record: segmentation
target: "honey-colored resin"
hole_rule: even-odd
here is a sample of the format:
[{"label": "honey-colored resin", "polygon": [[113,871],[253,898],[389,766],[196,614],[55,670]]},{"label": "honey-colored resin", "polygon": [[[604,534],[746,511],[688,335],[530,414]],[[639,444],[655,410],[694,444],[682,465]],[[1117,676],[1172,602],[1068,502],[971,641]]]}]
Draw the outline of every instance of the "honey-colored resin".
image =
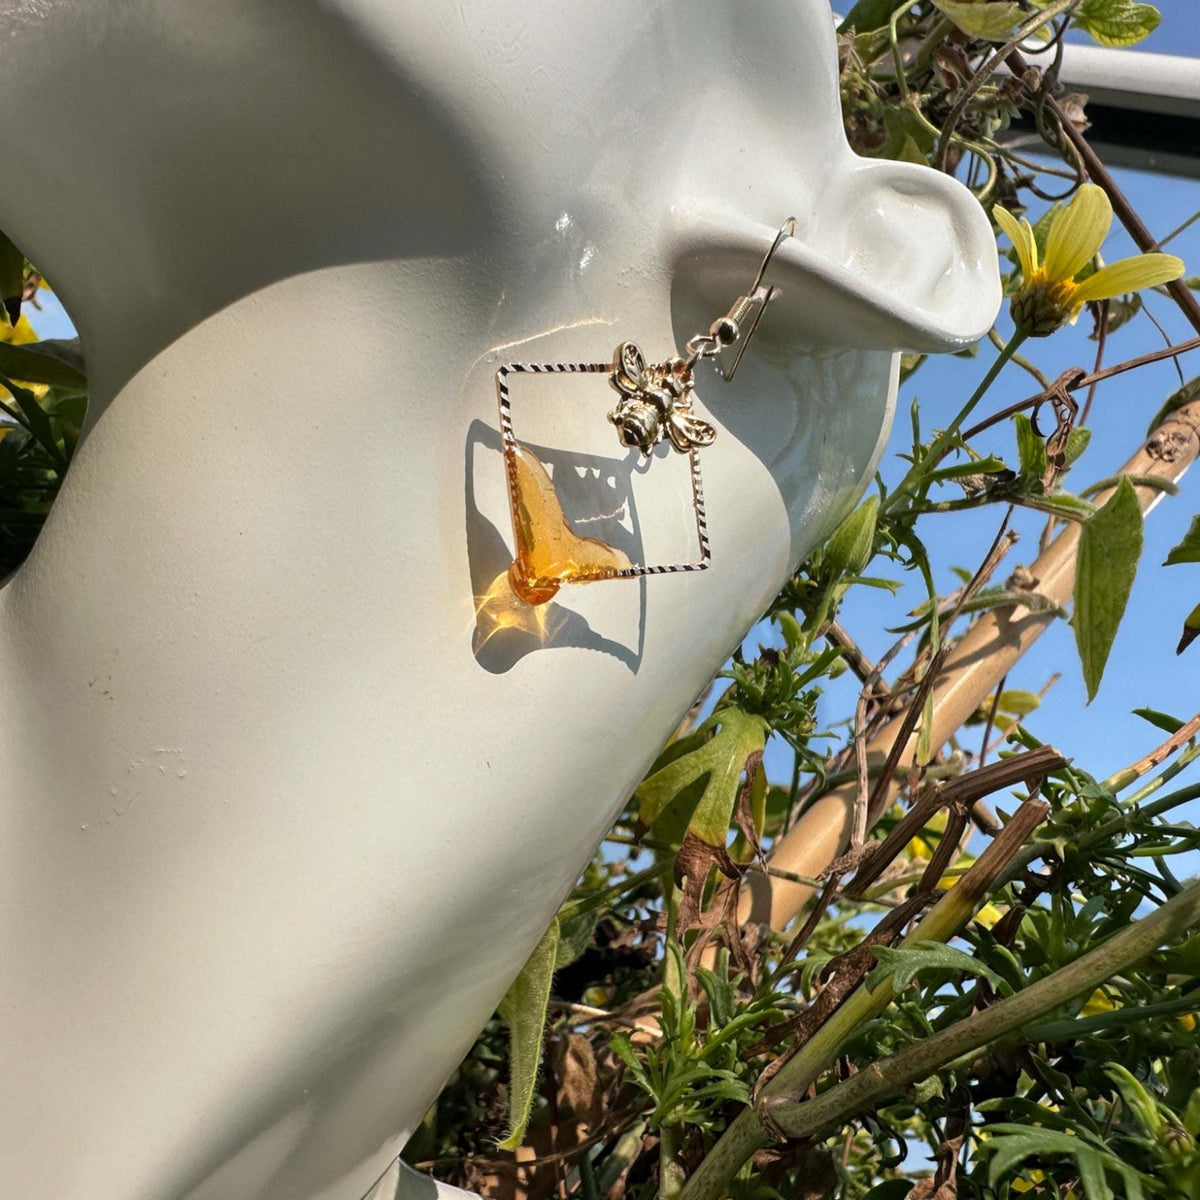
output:
[{"label": "honey-colored resin", "polygon": [[552,599],[562,584],[612,578],[631,564],[623,553],[599,539],[579,535],[571,528],[549,474],[539,460],[525,448],[514,444],[507,454],[509,487],[517,556],[509,568],[509,581],[515,594],[529,605],[542,605]]}]

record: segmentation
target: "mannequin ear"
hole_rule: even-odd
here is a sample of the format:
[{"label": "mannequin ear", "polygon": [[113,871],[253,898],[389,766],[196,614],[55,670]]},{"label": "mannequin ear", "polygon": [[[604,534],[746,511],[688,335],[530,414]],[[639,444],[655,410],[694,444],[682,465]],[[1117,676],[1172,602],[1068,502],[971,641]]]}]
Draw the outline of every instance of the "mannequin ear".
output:
[{"label": "mannequin ear", "polygon": [[[850,157],[850,162],[813,190],[812,209],[796,211],[797,233],[780,244],[766,278],[779,287],[769,323],[813,352],[854,348],[936,353],[959,350],[981,340],[993,323],[1001,301],[997,248],[989,221],[975,197],[957,181],[936,170],[916,164]],[[758,222],[694,215],[685,219],[678,266],[703,293],[716,301],[745,289],[776,230]]]}]

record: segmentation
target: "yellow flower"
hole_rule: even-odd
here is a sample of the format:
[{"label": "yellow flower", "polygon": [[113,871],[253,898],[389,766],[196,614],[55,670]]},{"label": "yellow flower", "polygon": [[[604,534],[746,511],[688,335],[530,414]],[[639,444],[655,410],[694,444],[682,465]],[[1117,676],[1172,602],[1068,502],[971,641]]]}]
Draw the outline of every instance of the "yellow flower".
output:
[{"label": "yellow flower", "polygon": [[1114,1011],[1117,1007],[1116,1003],[1111,999],[1102,987],[1093,992],[1080,1011],[1080,1016],[1085,1017],[1100,1015]]},{"label": "yellow flower", "polygon": [[1055,215],[1047,234],[1044,261],[1040,261],[1033,230],[1026,218],[1019,219],[1000,205],[994,206],[993,213],[1000,228],[1011,240],[1021,266],[1021,283],[1010,307],[1017,330],[1031,336],[1048,336],[1069,321],[1073,324],[1084,304],[1122,295],[1178,279],[1184,273],[1184,263],[1177,256],[1160,253],[1142,254],[1101,267],[1079,282],[1076,278],[1095,257],[1108,234],[1113,215],[1110,200],[1100,187],[1089,183],[1081,186],[1069,204]]},{"label": "yellow flower", "polygon": [[[1031,1191],[1045,1180],[1045,1175],[1043,1171],[1037,1168],[1033,1168],[1025,1175],[1013,1181],[1010,1189],[1015,1193],[1025,1193]],[[1063,1194],[1063,1200],[1074,1200],[1076,1194],[1071,1188]]]}]

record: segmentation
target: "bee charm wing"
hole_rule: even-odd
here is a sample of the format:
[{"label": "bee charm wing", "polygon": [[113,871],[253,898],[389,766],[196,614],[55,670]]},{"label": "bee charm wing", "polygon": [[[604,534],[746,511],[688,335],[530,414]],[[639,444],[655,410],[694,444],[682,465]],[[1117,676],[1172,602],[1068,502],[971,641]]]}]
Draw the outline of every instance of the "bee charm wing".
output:
[{"label": "bee charm wing", "polygon": [[643,391],[648,385],[645,358],[639,347],[634,342],[623,342],[616,349],[610,381],[617,391],[626,397],[632,397]]},{"label": "bee charm wing", "polygon": [[717,436],[717,432],[714,426],[696,417],[689,411],[676,407],[667,417],[666,426],[668,435],[675,448],[681,452],[686,452],[693,448],[711,445]]}]

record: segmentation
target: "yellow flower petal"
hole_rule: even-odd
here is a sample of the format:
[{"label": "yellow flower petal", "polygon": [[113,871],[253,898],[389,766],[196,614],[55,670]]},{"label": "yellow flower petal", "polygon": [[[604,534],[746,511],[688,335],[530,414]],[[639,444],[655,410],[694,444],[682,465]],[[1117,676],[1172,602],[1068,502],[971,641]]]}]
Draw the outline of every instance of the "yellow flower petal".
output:
[{"label": "yellow flower petal", "polygon": [[38,336],[31,326],[27,316],[23,312],[15,326],[10,325],[4,316],[0,314],[0,342],[4,342],[19,345],[29,344],[39,341]]},{"label": "yellow flower petal", "polygon": [[999,227],[1009,238],[1018,256],[1023,278],[1027,281],[1037,269],[1037,249],[1031,226],[1023,218],[1019,223],[1015,216],[1002,206],[997,204],[993,208],[993,214]]},{"label": "yellow flower petal", "polygon": [[1185,266],[1182,260],[1171,254],[1149,253],[1124,259],[1101,268],[1077,286],[1074,295],[1075,301],[1080,304],[1114,297],[1175,280],[1182,276]]},{"label": "yellow flower petal", "polygon": [[1108,232],[1112,219],[1112,209],[1108,197],[1101,188],[1093,184],[1083,184],[1068,206],[1055,217],[1048,233],[1043,267],[1048,278],[1053,281],[1071,280],[1088,263],[1100,248]]}]

